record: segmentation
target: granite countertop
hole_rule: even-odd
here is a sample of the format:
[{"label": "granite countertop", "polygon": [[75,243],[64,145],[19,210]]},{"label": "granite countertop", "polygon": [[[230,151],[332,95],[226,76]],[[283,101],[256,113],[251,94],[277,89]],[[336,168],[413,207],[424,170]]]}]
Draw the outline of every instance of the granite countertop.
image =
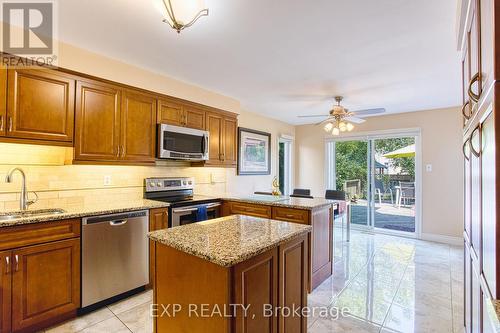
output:
[{"label": "granite countertop", "polygon": [[[59,214],[32,216],[9,220],[1,221],[0,219],[0,228],[4,227],[52,221],[56,221],[74,218],[78,218],[91,216],[112,214],[130,211],[168,207],[169,203],[145,199],[141,199],[117,202],[112,200],[112,197],[103,197],[103,200],[98,204],[71,205],[66,207],[62,206],[57,208],[63,209],[66,212]],[[0,212],[0,216],[6,214],[14,212]]]},{"label": "granite countertop", "polygon": [[230,267],[262,253],[294,238],[308,233],[312,230],[311,226],[254,217],[238,215],[234,215],[197,223],[152,232],[148,234],[149,238],[160,243],[211,262],[224,267]]},{"label": "granite countertop", "polygon": [[485,312],[487,315],[494,330],[494,332],[500,332],[500,300],[493,299],[489,299],[486,303]]},{"label": "granite countertop", "polygon": [[338,202],[333,200],[328,200],[324,198],[300,198],[284,196],[276,197],[268,195],[254,195],[247,197],[243,197],[227,195],[221,198],[225,200],[246,203],[267,205],[269,206],[273,206],[291,208],[312,210],[314,209],[332,205]]}]

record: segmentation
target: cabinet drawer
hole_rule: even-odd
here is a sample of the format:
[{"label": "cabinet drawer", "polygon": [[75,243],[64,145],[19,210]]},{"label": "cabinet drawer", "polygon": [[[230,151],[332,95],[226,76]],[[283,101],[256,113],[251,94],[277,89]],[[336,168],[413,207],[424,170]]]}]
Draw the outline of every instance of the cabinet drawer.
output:
[{"label": "cabinet drawer", "polygon": [[272,212],[272,218],[278,220],[304,224],[309,224],[309,211],[305,210],[295,209],[280,207],[273,207]]},{"label": "cabinet drawer", "polygon": [[229,205],[231,214],[238,214],[251,216],[267,218],[271,218],[272,215],[270,206],[266,206],[247,204],[246,203],[230,202]]},{"label": "cabinet drawer", "polygon": [[80,237],[80,220],[78,219],[42,223],[0,228],[0,250],[10,249],[49,242],[59,240],[77,237]]}]

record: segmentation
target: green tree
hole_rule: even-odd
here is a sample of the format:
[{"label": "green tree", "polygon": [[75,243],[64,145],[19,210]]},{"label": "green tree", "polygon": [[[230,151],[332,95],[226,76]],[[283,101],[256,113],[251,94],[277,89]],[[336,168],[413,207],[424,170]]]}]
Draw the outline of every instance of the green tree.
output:
[{"label": "green tree", "polygon": [[[395,138],[381,139],[375,140],[375,149],[376,153],[382,155],[398,149],[400,149],[410,145],[415,144],[415,139],[411,137],[409,138]],[[410,175],[415,176],[415,157],[402,157],[400,158],[393,158],[389,160],[390,166],[397,168],[397,167],[401,168],[401,173]]]}]

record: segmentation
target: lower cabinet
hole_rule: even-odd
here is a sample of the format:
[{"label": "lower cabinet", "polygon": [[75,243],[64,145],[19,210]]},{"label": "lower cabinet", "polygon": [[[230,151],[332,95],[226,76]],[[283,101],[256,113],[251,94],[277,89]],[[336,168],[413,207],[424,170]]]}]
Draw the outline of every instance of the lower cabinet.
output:
[{"label": "lower cabinet", "polygon": [[[8,239],[15,236],[19,242],[27,241],[23,246],[0,252],[0,332],[32,332],[47,327],[76,315],[76,311],[80,306],[80,237],[65,239],[67,228],[73,225],[73,220],[66,222],[60,222],[60,228],[54,228],[53,224],[47,223],[47,229],[42,228],[44,224],[37,224],[33,226],[35,231],[26,230],[30,226],[11,227],[0,230],[1,238]],[[40,239],[28,237],[34,233],[41,235]],[[52,241],[43,243],[44,237],[51,238]],[[16,235],[18,228],[20,233]]]},{"label": "lower cabinet", "polygon": [[[154,231],[168,228],[168,208],[158,208],[156,209],[151,209],[149,216],[149,231]],[[149,243],[149,277],[150,281],[148,287],[152,287],[154,285],[155,273],[155,249],[154,242],[150,240]]]}]

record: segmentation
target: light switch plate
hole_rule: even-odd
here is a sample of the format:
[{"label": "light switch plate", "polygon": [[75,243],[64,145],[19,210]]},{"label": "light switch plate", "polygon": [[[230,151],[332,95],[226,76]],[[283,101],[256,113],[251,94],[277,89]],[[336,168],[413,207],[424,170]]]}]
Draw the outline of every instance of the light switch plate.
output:
[{"label": "light switch plate", "polygon": [[432,172],[432,164],[427,164],[426,167],[426,171],[428,172]]},{"label": "light switch plate", "polygon": [[112,179],[110,175],[106,175],[105,177],[104,175],[103,184],[105,186],[111,186],[112,184]]}]

